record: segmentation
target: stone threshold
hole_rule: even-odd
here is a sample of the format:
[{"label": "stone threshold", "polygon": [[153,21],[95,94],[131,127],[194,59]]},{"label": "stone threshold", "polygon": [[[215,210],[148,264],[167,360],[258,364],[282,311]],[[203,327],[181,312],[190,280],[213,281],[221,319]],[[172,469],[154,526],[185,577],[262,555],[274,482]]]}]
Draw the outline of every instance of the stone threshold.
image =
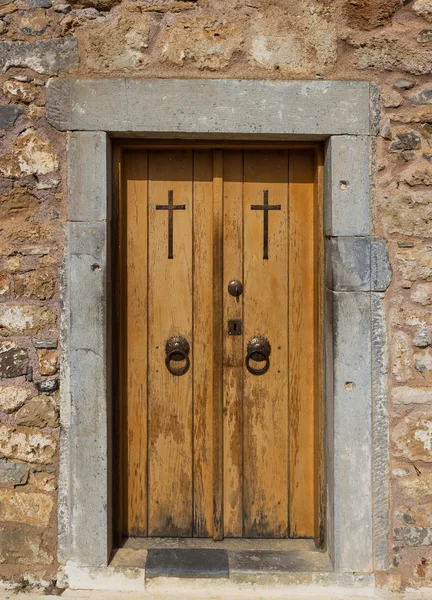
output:
[{"label": "stone threshold", "polygon": [[144,538],[129,538],[113,554],[108,567],[80,567],[69,564],[64,568],[70,589],[93,589],[97,590],[142,591],[169,586],[176,580],[178,591],[197,586],[201,589],[226,589],[239,590],[238,586],[258,586],[263,592],[263,586],[293,586],[300,588],[312,586],[316,588],[343,587],[352,590],[357,588],[363,593],[374,588],[374,575],[359,573],[335,573],[327,553],[316,550],[313,540],[229,540],[217,541],[200,539]]}]

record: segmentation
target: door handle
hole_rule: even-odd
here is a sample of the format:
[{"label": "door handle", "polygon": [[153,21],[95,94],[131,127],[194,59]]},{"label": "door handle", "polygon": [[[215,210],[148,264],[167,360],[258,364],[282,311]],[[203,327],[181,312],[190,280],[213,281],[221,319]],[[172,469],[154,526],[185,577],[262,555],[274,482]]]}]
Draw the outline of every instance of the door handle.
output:
[{"label": "door handle", "polygon": [[[165,353],[166,351],[165,364],[170,373],[175,376],[180,376],[186,373],[190,367],[190,360],[189,356],[190,350],[190,345],[186,338],[182,336],[173,336],[166,342]],[[173,367],[172,363],[181,362],[186,361],[185,365],[179,368]]]},{"label": "door handle", "polygon": [[[267,372],[270,366],[270,362],[271,346],[268,340],[262,336],[258,336],[249,340],[247,345],[246,366],[249,372],[254,375],[261,375]],[[265,365],[261,368],[255,368],[250,364],[252,360],[256,362],[265,362]]]}]

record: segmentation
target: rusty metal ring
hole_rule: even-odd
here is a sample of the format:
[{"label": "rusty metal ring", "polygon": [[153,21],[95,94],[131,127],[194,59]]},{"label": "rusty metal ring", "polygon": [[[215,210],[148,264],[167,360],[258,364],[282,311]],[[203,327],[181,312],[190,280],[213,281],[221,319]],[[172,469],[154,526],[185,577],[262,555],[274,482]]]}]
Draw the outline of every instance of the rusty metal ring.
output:
[{"label": "rusty metal ring", "polygon": [[[172,375],[176,376],[180,376],[184,374],[189,370],[190,366],[190,360],[188,354],[184,351],[178,348],[168,352],[165,359],[165,363],[168,370]],[[171,365],[172,361],[178,362],[182,360],[186,360],[186,364],[178,369],[173,368]]]},{"label": "rusty metal ring", "polygon": [[[256,375],[260,375],[265,374],[269,370],[270,364],[270,360],[268,355],[265,351],[261,351],[256,349],[252,349],[247,353],[246,360],[246,365],[247,369],[251,374]],[[256,360],[255,356],[259,355],[263,359],[256,362],[261,362],[265,361],[264,367],[258,369],[251,366],[250,363],[251,359]]]}]

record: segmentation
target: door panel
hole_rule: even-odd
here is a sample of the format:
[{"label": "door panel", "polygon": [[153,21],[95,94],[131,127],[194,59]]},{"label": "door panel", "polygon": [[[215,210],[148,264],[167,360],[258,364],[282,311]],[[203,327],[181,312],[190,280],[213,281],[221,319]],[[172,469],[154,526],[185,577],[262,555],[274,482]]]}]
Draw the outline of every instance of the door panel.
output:
[{"label": "door panel", "polygon": [[213,382],[214,363],[213,298],[213,215],[211,198],[213,193],[213,154],[210,150],[194,154],[194,204],[196,208],[193,215],[193,258],[194,264],[193,275],[194,301],[193,324],[194,338],[193,382],[194,388],[193,428],[194,472],[194,500],[193,504],[194,526],[194,535],[198,537],[213,536],[213,499],[214,493],[213,464],[214,425],[213,410],[214,389]]},{"label": "door panel", "polygon": [[289,358],[288,369],[290,378],[289,417],[290,463],[289,467],[290,477],[290,537],[308,537],[314,530],[314,521],[316,497],[314,492],[315,478],[315,410],[316,392],[315,362],[318,329],[317,325],[318,303],[316,251],[317,253],[315,200],[314,191],[314,156],[309,152],[296,151],[290,154],[290,174],[289,181],[290,191],[289,214],[289,275],[290,279],[289,294]]},{"label": "door panel", "polygon": [[[123,512],[123,529],[133,535],[147,535],[147,340],[147,223],[148,159],[147,152],[140,153],[130,152],[124,158],[124,217],[121,224],[128,227],[123,237],[126,247],[122,272],[122,278],[128,305],[128,309],[122,312],[127,343],[122,361],[128,400],[125,406],[122,434],[127,441],[121,467],[125,477],[122,502],[125,508]],[[141,427],[135,427],[138,422]]]},{"label": "door panel", "polygon": [[[192,387],[192,370],[182,376],[172,376],[165,367],[165,344],[170,337],[181,335],[192,343],[192,201],[192,150],[176,151],[152,151],[149,156],[149,249],[148,268],[149,272],[148,369],[149,394],[148,399],[148,531],[150,536],[192,536],[192,531]],[[174,205],[185,205],[185,210],[173,210],[173,259],[168,258],[169,237],[168,232],[169,210],[156,210],[156,205],[167,205],[170,189],[173,193]],[[194,361],[194,351],[192,347],[190,360]]]},{"label": "door panel", "polygon": [[224,262],[223,299],[224,311],[223,315],[224,331],[224,418],[223,422],[224,450],[224,499],[223,503],[224,525],[224,536],[229,537],[243,537],[243,371],[244,365],[243,336],[227,336],[228,320],[233,319],[243,321],[243,295],[236,297],[226,293],[230,280],[243,280],[243,151],[224,151],[223,177],[224,181],[224,235],[223,248]]},{"label": "door panel", "polygon": [[[244,323],[243,356],[246,355],[248,341],[258,336],[266,337],[271,344],[270,367],[267,373],[257,376],[244,370],[244,536],[249,537],[286,537],[288,530],[288,404],[287,400],[288,380],[287,358],[288,330],[288,255],[287,239],[288,219],[288,151],[251,152],[244,153]],[[264,210],[252,210],[252,206],[264,206],[264,190],[268,191],[268,206],[280,206],[279,210],[268,210],[268,259],[264,259]]]},{"label": "door panel", "polygon": [[[319,391],[315,348],[318,340],[318,237],[321,225],[317,222],[316,154],[309,150],[190,150],[132,150],[123,152],[119,217],[119,391],[120,447],[119,468],[122,535],[185,537],[313,537],[315,531],[316,497],[316,406]],[[247,360],[250,339],[266,338],[271,346],[268,371],[258,375],[252,372],[266,364],[264,355],[253,351]],[[189,356],[173,354],[166,364],[166,343],[174,336],[184,336],[190,345]],[[231,279],[243,283],[243,294],[234,297],[227,292]],[[181,376],[168,371],[184,367],[189,359],[191,367]],[[239,323],[232,336],[227,332],[230,319]]]}]

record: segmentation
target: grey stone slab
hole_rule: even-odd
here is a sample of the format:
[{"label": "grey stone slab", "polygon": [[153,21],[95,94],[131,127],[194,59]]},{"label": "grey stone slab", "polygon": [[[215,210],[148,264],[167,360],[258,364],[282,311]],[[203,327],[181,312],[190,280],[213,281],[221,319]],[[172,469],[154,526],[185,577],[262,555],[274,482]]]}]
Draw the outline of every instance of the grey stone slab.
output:
[{"label": "grey stone slab", "polygon": [[28,351],[24,348],[19,348],[17,349],[13,348],[0,353],[0,377],[5,378],[15,378],[26,374],[29,362]]},{"label": "grey stone slab", "polygon": [[371,245],[370,238],[366,237],[334,237],[327,240],[327,250],[331,255],[331,260],[327,262],[331,265],[331,271],[327,277],[327,286],[336,291],[369,291],[371,283]]},{"label": "grey stone slab", "polygon": [[62,72],[67,72],[78,66],[78,48],[76,38],[60,38],[47,41],[38,41],[34,43],[20,42],[0,42],[0,69],[3,73],[12,67],[28,68],[40,73],[50,75],[56,75]]},{"label": "grey stone slab", "polygon": [[326,145],[325,158],[324,191],[324,202],[325,234],[331,236],[370,236],[370,188],[371,138],[364,136],[344,136],[333,135]]},{"label": "grey stone slab", "polygon": [[0,105],[0,129],[11,130],[16,120],[23,111],[19,106],[11,104],[7,105]]},{"label": "grey stone slab", "polygon": [[387,246],[387,241],[382,238],[371,238],[371,290],[377,292],[382,292],[386,291],[390,284],[392,279],[392,271]]},{"label": "grey stone slab", "polygon": [[21,485],[25,485],[27,483],[29,476],[29,466],[23,463],[17,463],[8,461],[0,458],[0,484],[11,484],[15,486]]},{"label": "grey stone slab", "polygon": [[386,240],[379,238],[343,236],[327,239],[327,253],[331,258],[327,262],[327,286],[335,291],[385,291],[391,282],[392,272],[389,260]]},{"label": "grey stone slab", "polygon": [[47,88],[47,119],[56,129],[167,134],[199,134],[288,135],[317,136],[323,138],[334,134],[369,135],[374,132],[371,104],[370,84],[366,82],[314,81],[273,82],[267,81],[176,79],[81,79],[53,79]]},{"label": "grey stone slab", "polygon": [[70,422],[62,424],[69,427],[69,437],[65,440],[69,447],[69,459],[70,497],[68,502],[70,523],[70,559],[83,566],[102,566],[107,564],[110,550],[111,523],[108,491],[110,487],[109,443],[110,377],[109,337],[110,333],[110,299],[108,270],[109,225],[105,223],[68,223],[66,227],[68,264],[67,301],[65,309],[65,327],[69,329],[67,335],[69,370],[63,370],[62,376],[67,378],[66,387],[70,404]]},{"label": "grey stone slab", "polygon": [[74,132],[68,136],[67,148],[68,164],[68,216],[70,221],[104,221],[110,218],[108,200],[108,186],[110,182],[108,161],[110,157],[108,150],[109,142],[105,132]]},{"label": "grey stone slab", "polygon": [[159,577],[206,578],[228,578],[229,574],[228,559],[228,551],[220,549],[199,549],[195,548],[183,549],[158,549],[153,548],[148,550],[146,566],[146,579]]},{"label": "grey stone slab", "polygon": [[373,420],[372,451],[373,455],[372,466],[373,510],[373,541],[375,569],[383,571],[389,569],[389,508],[390,504],[389,495],[390,466],[389,449],[388,385],[388,353],[386,323],[386,318],[384,308],[384,294],[374,292],[371,296],[372,324],[372,409]]},{"label": "grey stone slab", "polygon": [[316,551],[288,551],[284,552],[272,551],[229,551],[229,559],[230,577],[235,573],[261,573],[265,572],[270,573],[305,572],[324,572],[333,570],[332,566],[327,554]]},{"label": "grey stone slab", "polygon": [[[316,572],[268,571],[245,572],[239,571],[234,571],[230,573],[230,582],[241,584],[275,585],[296,586],[316,586],[320,588],[339,586],[350,588],[358,588],[373,587],[375,582],[374,575],[370,574],[325,572]],[[340,598],[338,596],[334,596],[336,590],[332,589],[332,597]],[[300,598],[307,597],[302,595],[296,597]]]},{"label": "grey stone slab", "polygon": [[371,572],[373,568],[372,553],[372,427],[371,381],[371,298],[369,293],[333,292],[334,348],[333,384],[334,388],[334,401],[331,427],[334,434],[332,463],[333,501],[331,508],[333,521],[333,543],[332,554],[336,571]]},{"label": "grey stone slab", "polygon": [[406,545],[411,547],[424,546],[432,546],[432,527],[422,527],[418,526],[416,527],[396,527],[394,530],[394,540],[401,542]]}]

